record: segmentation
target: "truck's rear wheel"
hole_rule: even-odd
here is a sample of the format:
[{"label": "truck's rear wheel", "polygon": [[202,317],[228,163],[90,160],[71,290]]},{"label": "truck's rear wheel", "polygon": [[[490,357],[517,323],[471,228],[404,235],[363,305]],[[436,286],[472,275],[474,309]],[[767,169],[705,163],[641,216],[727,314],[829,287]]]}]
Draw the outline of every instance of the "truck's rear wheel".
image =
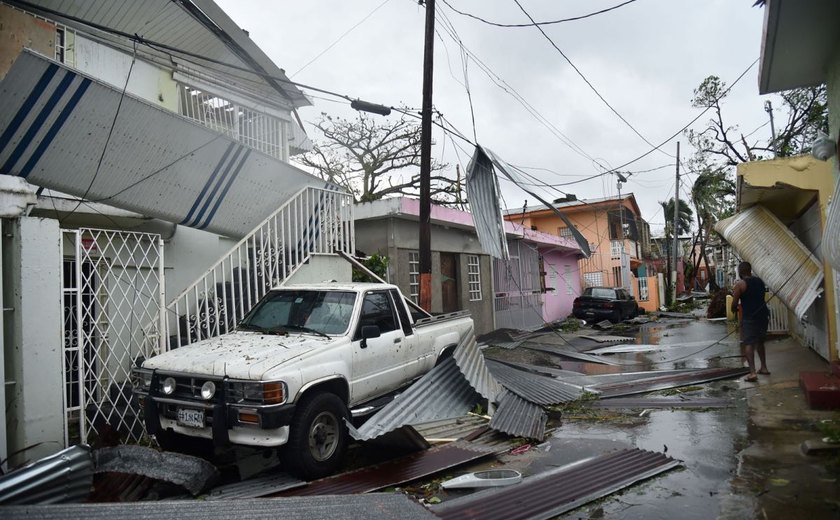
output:
[{"label": "truck's rear wheel", "polygon": [[330,393],[319,393],[304,398],[297,410],[290,429],[289,441],[282,453],[283,460],[293,474],[306,479],[313,479],[323,477],[333,473],[338,469],[347,446],[347,429],[344,421],[349,415],[346,406],[339,397]]}]

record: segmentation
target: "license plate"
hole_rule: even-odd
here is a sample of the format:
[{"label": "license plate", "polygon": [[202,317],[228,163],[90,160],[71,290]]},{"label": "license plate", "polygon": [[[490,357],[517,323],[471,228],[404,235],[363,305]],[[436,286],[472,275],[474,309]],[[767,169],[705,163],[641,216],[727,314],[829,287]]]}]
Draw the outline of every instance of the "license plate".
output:
[{"label": "license plate", "polygon": [[204,421],[204,410],[177,408],[177,422],[181,425],[196,428],[202,428],[205,426]]}]

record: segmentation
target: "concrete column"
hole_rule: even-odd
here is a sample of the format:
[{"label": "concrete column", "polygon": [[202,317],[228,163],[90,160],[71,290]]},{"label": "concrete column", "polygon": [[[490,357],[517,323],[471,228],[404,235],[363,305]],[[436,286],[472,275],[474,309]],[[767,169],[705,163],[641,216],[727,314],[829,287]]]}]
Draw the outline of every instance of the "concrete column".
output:
[{"label": "concrete column", "polygon": [[56,452],[64,448],[63,371],[63,341],[61,337],[63,314],[61,279],[62,260],[60,243],[61,233],[58,222],[52,219],[22,217],[8,222],[5,230],[11,234],[4,250],[6,283],[4,306],[14,308],[5,315],[7,331],[5,346],[6,377],[9,384],[6,389],[7,406],[6,415],[9,454],[29,447],[10,461],[10,467],[28,460],[33,461]]}]

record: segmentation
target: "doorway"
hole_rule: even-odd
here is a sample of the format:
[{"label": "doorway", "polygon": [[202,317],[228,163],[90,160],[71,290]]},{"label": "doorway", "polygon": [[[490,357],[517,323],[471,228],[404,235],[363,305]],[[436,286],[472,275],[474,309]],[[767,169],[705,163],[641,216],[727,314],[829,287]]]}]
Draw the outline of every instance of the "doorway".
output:
[{"label": "doorway", "polygon": [[460,310],[458,295],[458,288],[457,265],[458,255],[453,253],[440,253],[441,288],[442,304],[442,312],[446,313],[453,312]]}]

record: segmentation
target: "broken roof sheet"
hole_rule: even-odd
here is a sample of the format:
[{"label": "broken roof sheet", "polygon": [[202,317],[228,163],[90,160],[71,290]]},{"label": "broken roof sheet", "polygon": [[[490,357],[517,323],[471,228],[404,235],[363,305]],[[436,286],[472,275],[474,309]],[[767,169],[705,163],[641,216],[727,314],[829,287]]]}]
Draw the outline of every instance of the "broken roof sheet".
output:
[{"label": "broken roof sheet", "polygon": [[545,430],[547,422],[547,415],[541,407],[530,402],[509,391],[504,391],[498,406],[489,424],[490,428],[510,435],[543,441],[545,435]]},{"label": "broken roof sheet", "polygon": [[436,420],[419,423],[413,425],[414,429],[427,440],[431,442],[437,439],[460,439],[474,432],[488,423],[487,419],[481,416],[472,414],[462,416]]},{"label": "broken roof sheet", "polygon": [[474,153],[467,167],[465,188],[477,235],[483,250],[493,257],[506,260],[509,256],[505,228],[500,206],[501,194],[498,179],[493,170],[492,162],[479,146],[476,146]]},{"label": "broken roof sheet", "polygon": [[432,507],[432,511],[445,520],[481,518],[485,520],[545,519],[554,517],[640,481],[679,466],[680,462],[663,454],[631,448],[571,464],[553,471],[525,478],[521,483],[510,487],[479,492]]},{"label": "broken roof sheet", "polygon": [[542,376],[514,368],[505,364],[488,360],[487,364],[491,371],[502,383],[506,388],[532,403],[544,405],[558,404],[579,399],[583,393],[582,387],[566,383],[555,378]]},{"label": "broken roof sheet", "polygon": [[570,349],[552,345],[537,343],[526,343],[521,346],[528,349],[540,351],[575,360],[580,361],[615,366],[617,366],[634,363],[631,361],[627,362],[578,352]]},{"label": "broken roof sheet", "polygon": [[286,490],[305,486],[306,482],[298,479],[288,474],[272,471],[271,473],[228,484],[211,489],[202,499],[210,501],[217,500],[238,500],[252,498],[256,498],[273,494]]},{"label": "broken roof sheet", "polygon": [[651,371],[651,376],[629,381],[596,384],[587,387],[587,390],[601,392],[600,398],[605,398],[630,395],[665,389],[702,383],[722,379],[736,378],[749,373],[749,368],[708,368],[688,371],[676,374],[659,375]]},{"label": "broken roof sheet", "polygon": [[[762,206],[756,205],[727,219],[719,221],[715,226],[715,230],[722,235],[744,260],[752,263],[752,271],[801,319],[811,305],[821,292],[820,286],[823,281],[823,273],[822,264],[808,248],[774,215]],[[836,236],[831,238],[837,240]]]},{"label": "broken roof sheet", "polygon": [[282,496],[339,495],[366,493],[409,482],[470,461],[493,454],[493,449],[459,441],[417,452],[376,465],[325,478],[311,482],[305,487],[283,492]]},{"label": "broken roof sheet", "polygon": [[85,500],[91,491],[94,471],[90,448],[86,445],[77,445],[64,450],[0,477],[0,504],[55,504]]},{"label": "broken roof sheet", "polygon": [[449,358],[431,370],[391,402],[372,416],[358,429],[349,427],[351,435],[357,440],[370,440],[407,424],[420,423],[432,420],[461,416],[468,412],[480,398],[461,372],[453,359]]},{"label": "broken roof sheet", "polygon": [[454,352],[453,357],[457,365],[468,381],[477,392],[490,401],[495,401],[502,388],[488,369],[485,360],[476,343],[474,332],[472,326],[463,337]]},{"label": "broken roof sheet", "polygon": [[91,504],[70,504],[43,506],[15,506],[2,508],[4,518],[25,518],[33,520],[65,520],[69,518],[80,518],[88,520],[102,520],[152,518],[160,518],[184,520],[205,520],[213,518],[260,520],[310,520],[314,518],[332,518],[346,520],[368,520],[373,516],[379,518],[396,518],[408,520],[427,520],[436,518],[433,514],[408,496],[396,493],[378,493],[374,494],[340,496],[324,496],[297,498],[257,499],[210,501],[193,500],[187,501],[145,501],[129,503]]},{"label": "broken roof sheet", "polygon": [[228,136],[137,98],[34,53],[23,50],[0,85],[0,173],[20,177],[36,185],[168,221],[233,237],[242,237],[304,187],[328,187],[325,182],[302,170],[246,146]]},{"label": "broken roof sheet", "polygon": [[612,335],[581,335],[580,337],[594,341],[598,343],[615,343],[628,342],[632,342],[636,339],[633,337],[620,336]]}]

